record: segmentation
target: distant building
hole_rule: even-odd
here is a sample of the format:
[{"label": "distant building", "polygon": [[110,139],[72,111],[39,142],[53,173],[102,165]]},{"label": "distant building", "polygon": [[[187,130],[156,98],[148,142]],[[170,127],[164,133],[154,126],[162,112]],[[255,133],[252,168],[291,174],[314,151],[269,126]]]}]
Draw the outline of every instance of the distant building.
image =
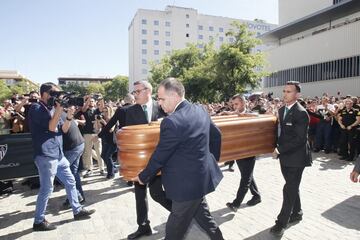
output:
[{"label": "distant building", "polygon": [[35,89],[39,88],[39,84],[36,83],[32,81],[21,75],[18,71],[12,70],[0,70],[0,80],[3,80],[6,84],[6,85],[10,87],[16,85],[22,81],[26,82],[24,83],[29,86],[29,89]]},{"label": "distant building", "polygon": [[67,77],[59,77],[58,80],[58,84],[61,86],[66,85],[70,83],[75,83],[82,86],[87,86],[91,83],[98,83],[102,84],[113,80],[113,78],[109,77],[98,77],[80,76],[71,76]]},{"label": "distant building", "polygon": [[273,92],[275,96],[281,96],[283,87],[287,81],[298,81],[302,84],[302,96],[320,96],[325,92],[335,97],[339,91],[341,95],[350,94],[360,96],[360,0],[314,0],[310,1],[294,0],[279,0],[279,14],[280,26],[260,36],[263,41],[273,47],[267,50],[269,66],[267,70],[271,75],[263,79],[263,92]]},{"label": "distant building", "polygon": [[[196,9],[173,6],[167,6],[165,11],[142,9],[137,11],[128,28],[129,36],[129,87],[131,91],[134,81],[147,80],[149,76],[150,64],[152,62],[158,63],[163,56],[172,52],[172,50],[185,48],[188,43],[196,43],[200,49],[207,43],[213,41],[216,48],[218,48],[224,43],[228,43],[234,41],[233,37],[225,35],[232,27],[230,24],[236,20],[247,25],[249,29],[255,33],[256,37],[276,27],[276,25],[267,23],[261,20],[253,21],[237,19],[225,17],[200,14]],[[254,51],[263,51],[266,46],[257,46]]]}]

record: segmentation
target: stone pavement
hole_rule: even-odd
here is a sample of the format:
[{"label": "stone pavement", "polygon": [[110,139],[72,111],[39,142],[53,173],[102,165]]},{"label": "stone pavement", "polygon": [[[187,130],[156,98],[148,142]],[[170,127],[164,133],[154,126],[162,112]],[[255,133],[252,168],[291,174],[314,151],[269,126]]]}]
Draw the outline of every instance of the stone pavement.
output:
[{"label": "stone pavement", "polygon": [[[88,240],[123,239],[137,228],[133,188],[128,186],[118,177],[113,180],[105,180],[104,177],[96,176],[83,180],[88,208],[94,208],[98,211],[88,220],[73,222],[71,210],[61,210],[61,205],[64,200],[65,191],[59,187],[56,188],[49,202],[47,219],[58,226],[57,230],[49,232],[32,232],[32,226],[37,190],[31,190],[26,186],[22,186],[20,182],[15,183],[16,192],[8,196],[0,196],[0,239],[27,239],[46,240],[65,239]],[[291,240],[312,239],[320,240],[324,239],[349,240],[360,239],[360,185],[350,182],[349,175],[353,167],[352,163],[338,160],[335,154],[321,154],[314,154],[314,163],[312,167],[305,169],[301,186],[301,196],[304,215],[303,221],[288,228],[282,238]],[[273,224],[282,204],[282,188],[284,183],[280,170],[278,161],[266,156],[259,159],[255,166],[255,178],[262,195],[262,202],[254,207],[247,207],[244,203],[237,213],[230,212],[225,206],[226,202],[233,200],[239,183],[240,175],[235,164],[235,172],[228,172],[224,167],[224,178],[215,192],[208,195],[207,199],[213,215],[220,227],[226,240],[278,239],[269,234],[269,229]],[[151,226],[156,234],[141,239],[145,240],[155,240],[163,238],[168,212],[150,198],[149,202]],[[209,239],[198,227],[193,223],[185,239],[190,240]],[[248,193],[244,201],[248,201],[252,194]]]}]

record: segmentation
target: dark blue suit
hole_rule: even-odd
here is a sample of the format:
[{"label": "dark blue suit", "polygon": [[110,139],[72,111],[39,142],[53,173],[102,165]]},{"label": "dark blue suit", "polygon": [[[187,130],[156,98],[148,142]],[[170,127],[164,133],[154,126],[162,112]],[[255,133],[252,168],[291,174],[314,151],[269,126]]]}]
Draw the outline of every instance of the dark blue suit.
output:
[{"label": "dark blue suit", "polygon": [[218,128],[214,125],[205,109],[201,106],[192,104],[185,100],[179,104],[174,113],[163,119],[160,128],[160,139],[156,149],[149,161],[148,165],[139,175],[140,180],[144,183],[149,182],[161,169],[162,177],[162,181],[165,189],[166,197],[173,200],[173,206],[166,228],[166,239],[182,239],[192,219],[195,218],[199,224],[209,235],[213,239],[223,239],[220,231],[210,214],[204,196],[214,190],[221,180],[223,176],[216,160],[220,158],[221,138],[221,134]]}]

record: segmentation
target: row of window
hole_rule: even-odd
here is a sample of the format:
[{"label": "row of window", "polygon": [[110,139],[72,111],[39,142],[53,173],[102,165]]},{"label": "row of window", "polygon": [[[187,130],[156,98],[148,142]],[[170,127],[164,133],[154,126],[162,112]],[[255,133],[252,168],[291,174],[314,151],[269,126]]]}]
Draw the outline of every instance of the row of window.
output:
[{"label": "row of window", "polygon": [[[141,55],[147,55],[148,52],[147,49],[142,49],[141,53],[143,54]],[[154,55],[159,55],[160,53],[160,51],[158,50],[154,50]],[[167,49],[166,54],[170,54],[170,51],[168,50]],[[148,64],[144,61],[142,61],[143,64]]]},{"label": "row of window", "polygon": [[[155,46],[158,46],[160,42],[159,40],[154,40],[153,43]],[[145,45],[147,44],[147,40],[146,39],[142,39],[142,44]],[[172,45],[171,44],[171,42],[169,41],[165,41],[165,45],[168,46]]]},{"label": "row of window", "polygon": [[272,87],[281,86],[285,85],[287,81],[297,81],[301,83],[314,82],[320,81],[354,77],[360,76],[360,55],[357,56],[341,59],[320,63],[291,69],[284,70],[273,73],[269,76],[264,78],[264,87]]},{"label": "row of window", "polygon": [[[160,25],[160,21],[158,20],[154,20],[153,23],[153,25],[158,26]],[[165,21],[165,25],[166,27],[170,27],[171,25],[172,24],[168,21]],[[146,19],[142,19],[142,23],[143,25],[147,25],[147,20]]]},{"label": "row of window", "polygon": [[[153,33],[155,36],[159,36],[159,30],[154,30]],[[171,35],[170,31],[165,31],[165,36],[170,37]],[[142,33],[143,35],[147,35],[147,30],[146,29],[142,29]]]}]

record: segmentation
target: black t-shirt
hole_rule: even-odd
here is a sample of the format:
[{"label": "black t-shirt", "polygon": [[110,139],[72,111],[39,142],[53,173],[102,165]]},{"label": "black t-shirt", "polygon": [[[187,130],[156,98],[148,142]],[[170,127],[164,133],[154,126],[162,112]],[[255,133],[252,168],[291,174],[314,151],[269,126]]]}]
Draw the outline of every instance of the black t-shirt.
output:
[{"label": "black t-shirt", "polygon": [[351,125],[355,122],[357,117],[360,116],[360,112],[356,109],[355,108],[351,108],[349,111],[345,108],[340,111],[340,115],[342,118],[342,124],[346,127]]},{"label": "black t-shirt", "polygon": [[[84,143],[84,139],[77,125],[73,119],[71,122],[71,123],[70,127],[67,133],[63,133],[63,150],[65,151],[70,150],[78,146],[83,143]],[[65,123],[67,114],[63,112],[61,116],[61,118]]]},{"label": "black t-shirt", "polygon": [[83,134],[93,134],[95,133],[94,129],[94,125],[95,117],[96,115],[100,115],[101,113],[98,108],[94,108],[90,109],[90,107],[86,112],[82,112],[82,113],[84,117],[86,122],[83,128]]}]

